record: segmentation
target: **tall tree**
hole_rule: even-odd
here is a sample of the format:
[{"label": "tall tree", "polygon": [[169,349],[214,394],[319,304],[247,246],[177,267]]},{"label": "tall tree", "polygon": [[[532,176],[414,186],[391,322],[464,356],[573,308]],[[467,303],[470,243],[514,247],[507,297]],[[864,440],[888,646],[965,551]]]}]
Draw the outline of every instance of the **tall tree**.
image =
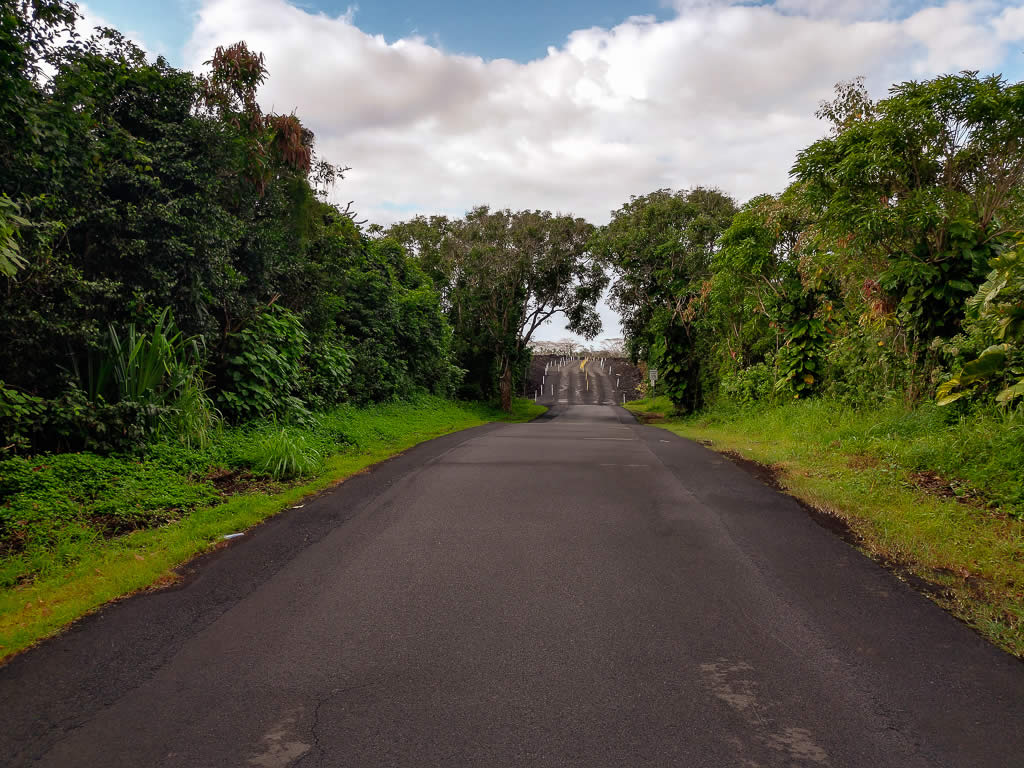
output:
[{"label": "tall tree", "polygon": [[806,185],[808,197],[819,213],[821,229],[833,237],[835,247],[853,256],[849,263],[861,265],[864,279],[877,279],[880,289],[896,303],[903,324],[922,341],[958,331],[965,302],[988,273],[987,262],[1022,224],[1024,197],[1024,83],[1008,84],[999,76],[980,77],[977,72],[964,72],[920,82],[911,81],[892,86],[889,97],[876,103],[869,98],[860,81],[838,85],[836,100],[823,106],[818,115],[833,122],[832,133],[799,154],[792,173]]},{"label": "tall tree", "polygon": [[529,356],[528,345],[538,328],[560,312],[566,316],[569,329],[591,339],[602,329],[596,307],[608,280],[600,264],[590,255],[588,243],[594,227],[582,219],[539,211],[495,210],[482,206],[471,210],[464,219],[452,220],[443,217],[419,218],[392,227],[388,232],[419,256],[426,272],[433,277],[454,327],[460,363],[470,370],[470,379],[478,381],[485,392],[497,386],[503,409],[510,410],[514,378]]},{"label": "tall tree", "polygon": [[833,304],[827,295],[830,282],[815,259],[817,242],[814,224],[801,185],[793,184],[782,195],[760,195],[746,203],[720,238],[720,249],[713,261],[712,304],[723,332],[722,341],[731,366],[739,367],[768,360],[777,355],[778,387],[788,386],[796,397],[812,393],[821,383],[829,319]]},{"label": "tall tree", "polygon": [[613,269],[615,277],[611,293],[612,305],[620,312],[631,356],[658,367],[665,390],[678,407],[698,408],[703,401],[705,364],[712,339],[703,332],[703,312],[710,289],[711,266],[720,234],[728,227],[737,209],[734,200],[718,190],[699,187],[677,192],[665,188],[641,197],[633,197],[612,215],[611,222],[595,234],[591,244],[594,254]]}]

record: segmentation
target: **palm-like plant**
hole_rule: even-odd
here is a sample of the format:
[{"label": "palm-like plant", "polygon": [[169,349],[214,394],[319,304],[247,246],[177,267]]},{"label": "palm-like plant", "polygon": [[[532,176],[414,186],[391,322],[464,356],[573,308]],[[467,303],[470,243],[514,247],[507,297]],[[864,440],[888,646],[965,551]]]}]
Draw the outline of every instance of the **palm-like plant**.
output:
[{"label": "palm-like plant", "polygon": [[93,401],[105,400],[112,403],[127,402],[138,404],[155,432],[165,430],[187,443],[202,446],[208,445],[210,432],[217,420],[217,414],[205,390],[201,368],[202,350],[200,337],[186,337],[176,326],[169,308],[164,308],[149,331],[140,331],[135,324],[129,324],[122,334],[112,323],[108,328],[108,346],[97,366],[90,361],[87,380],[88,394]]}]

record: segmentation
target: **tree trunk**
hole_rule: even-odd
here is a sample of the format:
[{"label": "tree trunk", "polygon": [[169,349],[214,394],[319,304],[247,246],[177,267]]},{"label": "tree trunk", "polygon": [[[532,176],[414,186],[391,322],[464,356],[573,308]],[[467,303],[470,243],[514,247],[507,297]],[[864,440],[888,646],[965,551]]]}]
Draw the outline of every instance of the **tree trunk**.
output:
[{"label": "tree trunk", "polygon": [[500,387],[501,409],[507,413],[511,413],[512,409],[512,376],[510,360],[506,359],[504,363],[500,381]]}]

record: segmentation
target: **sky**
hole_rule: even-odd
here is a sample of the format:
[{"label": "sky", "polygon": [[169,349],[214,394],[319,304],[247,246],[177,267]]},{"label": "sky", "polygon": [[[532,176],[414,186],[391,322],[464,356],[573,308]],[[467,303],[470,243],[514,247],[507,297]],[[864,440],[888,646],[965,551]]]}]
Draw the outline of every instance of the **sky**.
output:
[{"label": "sky", "polygon": [[[734,0],[541,0],[454,2],[399,0],[353,4],[328,0],[91,0],[82,7],[87,24],[110,24],[174,65],[199,71],[216,46],[242,40],[265,54],[269,77],[260,94],[263,109],[297,114],[316,135],[318,155],[351,169],[331,194],[372,222],[386,224],[424,212],[459,216],[476,204],[574,213],[600,226],[628,197],[667,187],[717,186],[741,202],[761,193],[782,191],[796,153],[826,132],[813,113],[838,82],[864,76],[872,96],[883,97],[892,83],[966,69],[1001,73],[1013,82],[1024,78],[1024,3],[989,0],[770,0],[738,2]],[[606,337],[620,335],[616,315],[602,306]],[[557,321],[541,330],[541,339],[565,336],[564,324]]]}]

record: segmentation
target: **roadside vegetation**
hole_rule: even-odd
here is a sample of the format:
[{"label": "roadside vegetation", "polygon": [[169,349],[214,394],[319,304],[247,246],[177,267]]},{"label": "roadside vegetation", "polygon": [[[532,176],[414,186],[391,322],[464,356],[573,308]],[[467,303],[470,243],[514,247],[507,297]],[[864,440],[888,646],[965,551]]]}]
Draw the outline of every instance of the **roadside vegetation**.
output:
[{"label": "roadside vegetation", "polygon": [[873,102],[859,81],[838,86],[835,101],[823,105],[818,115],[831,126],[829,135],[800,152],[792,168],[793,182],[783,193],[759,195],[740,207],[727,194],[713,189],[663,190],[629,200],[595,236],[591,247],[613,270],[612,301],[622,314],[630,355],[659,371],[658,389],[681,411],[693,412],[722,402],[759,407],[821,396],[869,410],[895,402],[911,408],[932,400],[950,411],[950,419],[998,410],[1017,411],[1024,397],[1024,84],[966,72],[893,86],[888,98]]},{"label": "roadside vegetation", "polygon": [[909,575],[938,600],[1006,649],[1024,655],[1024,255],[1024,84],[966,72],[894,85],[885,99],[873,101],[859,80],[837,86],[835,99],[820,108],[829,133],[796,156],[788,189],[754,198],[741,206],[718,189],[663,190],[629,200],[595,236],[592,248],[613,269],[612,302],[622,312],[630,355],[641,367],[658,371],[656,388],[645,383],[645,399],[629,406],[675,432],[766,465],[795,496],[848,523],[861,547]]},{"label": "roadside vegetation", "polygon": [[[78,8],[65,0],[18,0],[0,7],[0,401],[0,656],[126,590],[138,589],[223,535],[258,521],[290,500],[424,439],[489,420],[530,417],[544,410],[512,399],[529,361],[529,336],[556,305],[580,316],[576,327],[592,336],[601,330],[593,308],[607,279],[585,250],[592,226],[570,216],[480,210],[466,220],[479,229],[433,260],[331,201],[347,170],[317,155],[315,137],[297,115],[263,111],[256,94],[269,75],[262,56],[241,42],[217,48],[201,73],[178,70],[159,57],[154,60],[112,28],[77,33]],[[502,269],[503,260],[515,258],[516,270]]]}]

